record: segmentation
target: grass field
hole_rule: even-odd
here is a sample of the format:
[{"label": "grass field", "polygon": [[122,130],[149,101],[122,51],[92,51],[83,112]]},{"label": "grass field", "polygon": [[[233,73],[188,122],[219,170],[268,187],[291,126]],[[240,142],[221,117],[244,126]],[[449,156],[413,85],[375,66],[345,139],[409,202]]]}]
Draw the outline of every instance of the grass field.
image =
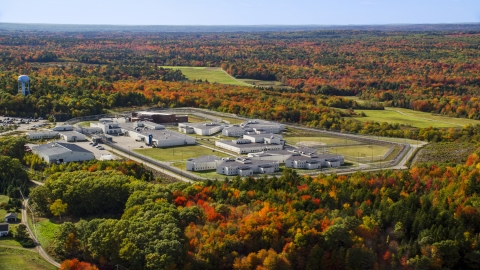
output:
[{"label": "grass field", "polygon": [[198,80],[200,79],[204,81],[207,80],[211,83],[216,82],[216,83],[225,84],[247,86],[253,86],[249,84],[238,80],[237,80],[229,75],[220,68],[218,67],[198,67],[176,66],[163,66],[163,68],[177,69],[181,71],[188,79],[193,80]]},{"label": "grass field", "polygon": [[[39,241],[43,247],[48,247],[52,241],[54,237],[55,231],[56,229],[59,225],[52,222],[48,219],[44,219],[36,223],[36,227],[38,235],[38,237],[37,237]],[[31,224],[31,219],[29,219],[29,224],[33,231],[33,229],[32,222]]]},{"label": "grass field", "polygon": [[360,143],[357,141],[342,138],[338,138],[328,137],[318,135],[316,136],[284,136],[283,138],[286,140],[287,144],[294,145],[298,145],[303,144],[307,146],[312,143],[312,147],[322,147],[321,145],[322,143],[326,145],[326,146],[331,145],[356,145]]},{"label": "grass field", "polygon": [[397,123],[406,125],[410,125],[417,128],[436,127],[442,128],[447,127],[462,127],[468,124],[480,124],[480,121],[462,118],[454,118],[445,116],[433,115],[428,113],[399,108],[385,108],[385,110],[356,110],[357,114],[363,112],[368,116],[364,117],[356,117],[354,118],[362,122],[372,121],[379,122]]},{"label": "grass field", "polygon": [[6,202],[4,203],[8,202],[9,198],[9,197],[4,195],[0,195],[0,203]]},{"label": "grass field", "polygon": [[134,151],[154,159],[161,161],[180,162],[185,161],[189,158],[196,158],[205,155],[215,155],[221,157],[227,157],[228,155],[222,153],[217,151],[213,152],[213,150],[204,147],[198,146],[179,146],[181,147],[163,148],[134,149]]},{"label": "grass field", "polygon": [[22,247],[20,243],[17,241],[11,236],[7,237],[0,237],[0,246],[5,246],[18,247]]},{"label": "grass field", "polygon": [[34,252],[23,249],[17,249],[2,247],[0,247],[0,269],[5,270],[43,270],[58,269],[42,259],[39,255]]},{"label": "grass field", "polygon": [[330,153],[340,154],[343,155],[348,156],[351,158],[357,158],[357,157],[368,160],[372,158],[372,155],[374,160],[384,155],[388,152],[390,148],[388,147],[377,145],[353,145],[346,147],[336,147],[329,150]]}]

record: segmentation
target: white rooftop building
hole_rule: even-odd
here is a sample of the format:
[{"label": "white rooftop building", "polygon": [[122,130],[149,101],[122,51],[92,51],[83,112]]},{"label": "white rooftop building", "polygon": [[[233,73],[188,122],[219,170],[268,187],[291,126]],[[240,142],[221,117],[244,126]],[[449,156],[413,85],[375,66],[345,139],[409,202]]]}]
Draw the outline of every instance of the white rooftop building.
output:
[{"label": "white rooftop building", "polygon": [[270,174],[275,172],[279,170],[279,162],[275,161],[266,161],[252,160],[249,158],[238,158],[236,159],[223,159],[217,166],[216,171],[218,174],[229,175],[249,176],[255,173],[266,174]]},{"label": "white rooftop building", "polygon": [[244,122],[239,125],[235,125],[227,126],[222,130],[222,135],[226,136],[235,137],[240,137],[246,134],[265,134],[272,133],[276,134],[279,133],[285,129],[283,124],[268,121],[260,120],[250,120],[245,122]]},{"label": "white rooftop building", "polygon": [[179,132],[182,132],[188,134],[194,133],[199,135],[208,136],[212,135],[219,132],[223,130],[224,126],[224,125],[219,124],[215,123],[179,123],[178,128],[179,126]]},{"label": "white rooftop building", "polygon": [[91,160],[95,158],[93,153],[75,144],[55,142],[32,147],[32,152],[40,156],[45,162],[50,163],[58,163],[69,162],[84,161]]},{"label": "white rooftop building", "polygon": [[209,155],[207,156],[202,156],[198,158],[194,158],[188,159],[187,163],[186,164],[186,170],[193,171],[215,170],[219,162],[223,161],[220,157],[213,155]]},{"label": "white rooftop building", "polygon": [[284,146],[285,142],[281,139],[282,137],[278,135],[272,134],[255,134],[251,135],[244,135],[243,139],[231,140],[226,140],[216,141],[215,145],[221,148],[240,154],[245,154],[249,153],[260,152],[268,150],[282,150]]},{"label": "white rooftop building", "polygon": [[59,132],[55,131],[37,131],[33,132],[27,132],[26,134],[29,140],[30,139],[34,140],[43,139],[49,139],[58,138],[59,136]]}]

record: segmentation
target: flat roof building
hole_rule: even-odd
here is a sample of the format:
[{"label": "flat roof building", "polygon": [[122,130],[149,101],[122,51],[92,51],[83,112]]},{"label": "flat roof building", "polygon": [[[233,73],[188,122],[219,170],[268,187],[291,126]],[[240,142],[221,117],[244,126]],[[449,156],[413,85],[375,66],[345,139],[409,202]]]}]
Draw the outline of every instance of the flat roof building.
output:
[{"label": "flat roof building", "polygon": [[53,142],[50,143],[32,147],[32,152],[40,156],[42,160],[48,163],[61,163],[65,162],[86,161],[91,160],[95,158],[93,153],[75,144]]},{"label": "flat roof building", "polygon": [[221,161],[217,166],[216,171],[218,174],[229,175],[249,176],[255,174],[253,173],[268,174],[273,173],[279,170],[279,163],[276,161],[251,160],[250,158],[240,158],[232,159],[226,158]]},{"label": "flat roof building", "polygon": [[284,130],[284,125],[277,123],[268,121],[258,120],[251,120],[244,122],[239,125],[233,125],[227,126],[222,130],[222,135],[232,137],[240,137],[247,134],[267,134],[272,133],[277,134]]},{"label": "flat roof building", "polygon": [[59,132],[58,132],[61,138],[62,137],[65,141],[69,142],[86,141],[86,136],[76,131],[61,131]]},{"label": "flat roof building", "polygon": [[240,154],[245,154],[265,151],[270,150],[282,150],[284,146],[284,142],[279,135],[269,134],[256,134],[254,135],[244,135],[243,139],[231,140],[226,140],[216,141],[215,145],[221,148]]},{"label": "flat roof building", "polygon": [[196,139],[190,136],[166,129],[150,129],[146,127],[140,127],[135,123],[127,123],[119,124],[119,127],[123,133],[124,133],[138,141],[144,141],[147,145],[151,145],[155,147],[166,147],[186,145],[196,145]]},{"label": "flat roof building", "polygon": [[30,139],[34,140],[41,139],[47,139],[58,138],[59,136],[59,132],[55,131],[38,131],[34,132],[27,132],[26,134],[29,140]]},{"label": "flat roof building", "polygon": [[155,123],[173,123],[188,122],[188,116],[186,115],[177,115],[173,113],[163,112],[158,112],[138,111],[140,112],[136,112],[132,113],[132,121],[135,120],[149,120]]},{"label": "flat roof building", "polygon": [[221,163],[222,159],[220,157],[213,155],[209,155],[205,156],[200,156],[202,157],[188,159],[187,163],[186,164],[186,170],[193,171],[215,170],[219,162]]},{"label": "flat roof building", "polygon": [[188,134],[194,133],[198,135],[209,136],[217,133],[223,130],[224,126],[224,125],[219,124],[215,123],[179,123],[179,132],[185,133]]}]

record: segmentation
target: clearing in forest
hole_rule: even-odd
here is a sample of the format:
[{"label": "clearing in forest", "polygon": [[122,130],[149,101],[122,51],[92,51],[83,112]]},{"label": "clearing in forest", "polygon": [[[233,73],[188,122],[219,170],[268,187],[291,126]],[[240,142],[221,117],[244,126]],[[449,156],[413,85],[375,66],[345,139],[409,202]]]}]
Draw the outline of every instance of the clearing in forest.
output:
[{"label": "clearing in forest", "polygon": [[419,128],[435,127],[440,128],[451,127],[460,128],[469,124],[473,125],[480,124],[480,120],[475,120],[463,118],[456,118],[428,113],[410,110],[409,109],[388,107],[383,110],[354,110],[359,114],[363,111],[366,115],[366,117],[356,117],[354,118],[362,122],[369,122],[373,121],[383,123],[381,122],[396,123]]}]

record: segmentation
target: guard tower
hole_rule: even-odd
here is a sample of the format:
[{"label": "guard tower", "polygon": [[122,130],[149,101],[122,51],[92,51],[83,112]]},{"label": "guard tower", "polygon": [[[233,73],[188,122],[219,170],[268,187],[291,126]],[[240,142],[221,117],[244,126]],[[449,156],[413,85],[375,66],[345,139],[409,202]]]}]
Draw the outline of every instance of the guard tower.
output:
[{"label": "guard tower", "polygon": [[22,93],[25,96],[29,94],[30,94],[30,78],[26,75],[20,75],[18,79],[18,93]]}]

